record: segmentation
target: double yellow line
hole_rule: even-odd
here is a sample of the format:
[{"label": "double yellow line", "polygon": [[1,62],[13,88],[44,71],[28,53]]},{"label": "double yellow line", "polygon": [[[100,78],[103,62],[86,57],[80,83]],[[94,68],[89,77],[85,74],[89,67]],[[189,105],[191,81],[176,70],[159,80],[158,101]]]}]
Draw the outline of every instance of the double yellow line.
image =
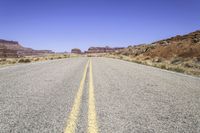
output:
[{"label": "double yellow line", "polygon": [[84,71],[82,79],[80,83],[80,85],[74,101],[74,103],[71,111],[67,122],[67,126],[64,131],[64,133],[75,133],[75,131],[77,124],[79,114],[80,110],[80,107],[82,100],[83,91],[86,78],[88,68],[89,66],[89,92],[88,109],[88,130],[87,128],[88,133],[98,133],[98,128],[96,118],[95,100],[94,91],[93,79],[92,68],[92,62],[93,61],[89,60],[86,65],[84,69]]}]

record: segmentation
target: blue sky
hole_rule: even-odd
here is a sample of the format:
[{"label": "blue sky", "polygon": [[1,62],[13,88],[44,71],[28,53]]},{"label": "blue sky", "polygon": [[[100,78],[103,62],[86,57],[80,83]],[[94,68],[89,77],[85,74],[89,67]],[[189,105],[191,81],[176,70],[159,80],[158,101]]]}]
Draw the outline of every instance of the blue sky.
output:
[{"label": "blue sky", "polygon": [[71,48],[77,47],[85,50],[91,46],[105,46],[107,45],[112,47],[125,46],[144,43],[148,43],[169,37],[179,34],[185,34],[200,29],[200,0],[124,0],[0,0],[0,38],[3,39],[19,41],[22,45],[36,49],[50,49],[58,52],[71,50]]}]

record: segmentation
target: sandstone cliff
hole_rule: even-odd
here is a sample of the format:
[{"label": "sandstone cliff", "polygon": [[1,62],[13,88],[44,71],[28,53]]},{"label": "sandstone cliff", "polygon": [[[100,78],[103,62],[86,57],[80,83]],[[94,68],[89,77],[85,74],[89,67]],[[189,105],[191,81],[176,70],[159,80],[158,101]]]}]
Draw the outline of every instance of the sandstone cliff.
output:
[{"label": "sandstone cliff", "polygon": [[112,48],[107,46],[105,47],[90,47],[87,52],[86,50],[85,53],[108,53],[116,51],[121,49],[125,49],[122,47],[118,47]]},{"label": "sandstone cliff", "polygon": [[49,53],[54,53],[50,50],[35,50],[31,48],[28,48],[24,47],[17,42],[15,41],[9,41],[0,39],[0,57],[17,57],[22,56],[37,55]]}]

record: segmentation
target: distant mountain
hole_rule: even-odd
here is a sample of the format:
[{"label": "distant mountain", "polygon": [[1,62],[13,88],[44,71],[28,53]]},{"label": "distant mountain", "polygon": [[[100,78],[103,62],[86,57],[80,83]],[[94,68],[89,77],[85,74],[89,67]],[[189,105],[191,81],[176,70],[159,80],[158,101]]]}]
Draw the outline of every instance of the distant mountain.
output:
[{"label": "distant mountain", "polygon": [[81,54],[83,52],[78,48],[73,48],[71,51],[71,53],[77,54]]},{"label": "distant mountain", "polygon": [[0,57],[14,57],[25,56],[38,55],[50,53],[54,53],[53,51],[49,50],[35,50],[31,48],[28,48],[24,47],[21,45],[16,41],[9,41],[0,39]]},{"label": "distant mountain", "polygon": [[86,51],[84,52],[87,53],[108,53],[113,52],[117,50],[124,49],[124,47],[116,47],[112,48],[107,46],[105,47],[91,47]]}]

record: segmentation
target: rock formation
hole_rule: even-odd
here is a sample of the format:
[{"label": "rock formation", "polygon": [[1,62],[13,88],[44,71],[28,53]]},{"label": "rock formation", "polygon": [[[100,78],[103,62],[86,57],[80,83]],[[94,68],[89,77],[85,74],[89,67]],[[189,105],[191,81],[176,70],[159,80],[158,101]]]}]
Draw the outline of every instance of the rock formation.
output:
[{"label": "rock formation", "polygon": [[107,46],[105,47],[90,47],[87,52],[86,50],[85,53],[108,53],[113,52],[117,50],[124,49],[123,47],[118,47],[112,48]]},{"label": "rock formation", "polygon": [[37,55],[49,53],[55,53],[50,50],[35,50],[31,48],[27,48],[20,45],[18,42],[14,41],[9,41],[0,39],[0,55],[1,59],[3,57],[17,57],[22,56]]},{"label": "rock formation", "polygon": [[76,48],[75,48],[71,50],[71,53],[77,54],[81,54],[82,53],[80,49]]}]

